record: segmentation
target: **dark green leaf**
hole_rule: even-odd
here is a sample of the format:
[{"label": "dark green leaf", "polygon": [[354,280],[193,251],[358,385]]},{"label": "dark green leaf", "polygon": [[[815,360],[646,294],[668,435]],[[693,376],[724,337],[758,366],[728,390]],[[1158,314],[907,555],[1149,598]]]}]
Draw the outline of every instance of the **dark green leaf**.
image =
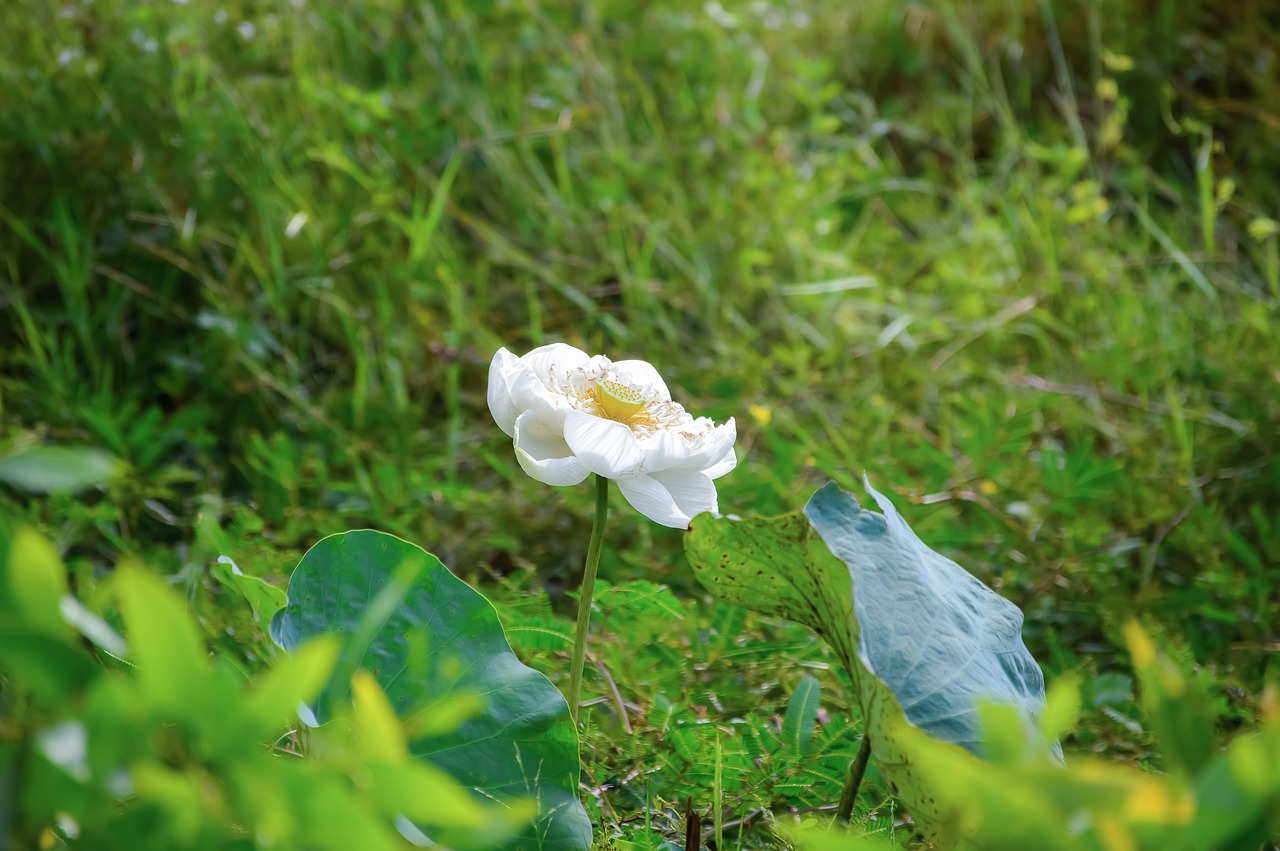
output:
[{"label": "dark green leaf", "polygon": [[[482,695],[485,710],[450,732],[416,736],[409,741],[410,753],[437,766],[482,795],[505,801],[535,801],[539,814],[506,848],[587,849],[591,843],[590,823],[577,797],[579,765],[577,737],[563,697],[545,677],[520,663],[510,649],[491,605],[424,550],[393,536],[371,531],[355,531],[325,538],[306,554],[290,580],[287,606],[272,619],[271,634],[279,645],[291,651],[306,639],[326,632],[345,637],[344,659],[373,673],[408,730],[424,729],[412,719],[459,695]],[[341,660],[334,678],[315,707],[318,721],[331,717],[336,706],[350,703],[350,671]]]}]

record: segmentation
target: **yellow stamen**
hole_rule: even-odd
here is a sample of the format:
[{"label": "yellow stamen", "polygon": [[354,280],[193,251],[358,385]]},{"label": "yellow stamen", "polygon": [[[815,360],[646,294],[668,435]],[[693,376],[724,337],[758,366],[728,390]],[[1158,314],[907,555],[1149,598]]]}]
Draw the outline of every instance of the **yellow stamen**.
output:
[{"label": "yellow stamen", "polygon": [[632,388],[614,381],[598,380],[596,384],[596,401],[601,414],[606,418],[624,423],[628,422],[645,408],[646,402],[639,392]]}]

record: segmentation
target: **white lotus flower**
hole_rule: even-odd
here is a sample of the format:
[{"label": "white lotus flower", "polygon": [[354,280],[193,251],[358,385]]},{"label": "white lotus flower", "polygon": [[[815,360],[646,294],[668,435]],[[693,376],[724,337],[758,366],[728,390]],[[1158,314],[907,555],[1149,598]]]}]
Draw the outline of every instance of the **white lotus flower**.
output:
[{"label": "white lotus flower", "polygon": [[737,465],[733,447],[737,432],[733,418],[720,426],[706,418],[694,418],[672,399],[665,383],[654,367],[643,360],[610,361],[607,357],[589,355],[567,344],[550,344],[518,358],[503,347],[496,354],[489,370],[488,403],[495,421],[513,440],[518,461],[528,475],[546,484],[561,486],[578,484],[592,472],[615,481],[628,502],[652,521],[675,528],[686,528],[694,515],[718,509],[714,481]]}]

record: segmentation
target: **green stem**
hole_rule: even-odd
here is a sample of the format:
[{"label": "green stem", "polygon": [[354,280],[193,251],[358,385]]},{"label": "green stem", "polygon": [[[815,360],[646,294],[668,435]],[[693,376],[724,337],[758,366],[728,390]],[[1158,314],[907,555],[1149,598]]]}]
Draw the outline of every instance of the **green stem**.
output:
[{"label": "green stem", "polygon": [[836,815],[836,823],[845,825],[849,823],[858,791],[864,775],[871,752],[871,745],[869,736],[865,732],[859,750],[855,758],[850,764],[846,781]]},{"label": "green stem", "polygon": [[592,604],[593,593],[603,541],[603,532],[608,509],[609,482],[605,477],[596,475],[596,499],[595,512],[585,568],[580,592],[568,698],[571,718],[577,723],[581,686],[585,660],[586,642]]}]

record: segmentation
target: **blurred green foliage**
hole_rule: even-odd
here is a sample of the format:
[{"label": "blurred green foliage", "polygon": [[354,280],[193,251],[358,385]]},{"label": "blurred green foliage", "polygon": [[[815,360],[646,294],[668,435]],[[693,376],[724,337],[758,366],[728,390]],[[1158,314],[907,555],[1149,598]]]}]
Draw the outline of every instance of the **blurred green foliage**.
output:
[{"label": "blurred green foliage", "polygon": [[[1066,748],[1158,768],[1165,763],[1135,702],[1121,630],[1137,616],[1205,689],[1208,714],[1222,731],[1255,727],[1263,684],[1276,678],[1280,382],[1280,189],[1278,25],[1264,0],[1028,0],[517,3],[202,3],[19,0],[0,5],[0,459],[43,445],[98,447],[120,461],[120,473],[87,492],[39,494],[0,484],[0,511],[40,530],[64,557],[75,595],[100,609],[115,562],[130,557],[171,578],[213,653],[253,674],[270,664],[263,623],[244,597],[270,594],[236,578],[220,555],[279,585],[308,543],[339,529],[372,526],[424,544],[492,595],[532,665],[561,678],[566,603],[586,548],[590,494],[581,488],[549,493],[521,475],[482,401],[489,356],[553,340],[654,362],[692,412],[739,419],[741,466],[720,484],[723,511],[787,512],[828,477],[892,482],[926,543],[959,559],[1027,612],[1027,643],[1049,672],[1082,678],[1082,721]],[[685,797],[711,807],[717,727],[727,820],[743,819],[741,842],[779,847],[763,813],[832,803],[858,731],[826,651],[796,627],[709,605],[694,593],[679,539],[623,509],[613,516],[601,576],[627,590],[666,584],[675,591],[606,609],[588,674],[587,786],[602,822],[625,843],[681,835]],[[788,702],[807,674],[824,684],[814,750],[830,779],[808,776],[777,742]],[[868,782],[883,794],[858,820],[905,843],[910,832],[873,769]]]},{"label": "blurred green foliage", "polygon": [[102,618],[69,596],[63,566],[49,541],[26,528],[0,535],[0,672],[3,676],[4,736],[0,743],[0,786],[5,795],[0,841],[4,847],[176,848],[402,848],[399,823],[407,818],[445,833],[486,837],[483,847],[517,826],[509,812],[478,803],[458,783],[440,771],[410,758],[403,731],[386,697],[369,675],[358,671],[352,678],[352,696],[340,721],[314,730],[289,729],[296,708],[316,696],[329,678],[339,653],[339,640],[324,636],[306,644],[266,673],[249,678],[222,659],[212,663],[182,601],[162,580],[135,563],[122,563],[109,583],[129,647]]},{"label": "blurred green foliage", "polygon": [[[986,706],[987,740],[992,746],[993,762],[980,762],[942,743],[920,739],[913,755],[923,781],[960,814],[947,828],[952,835],[941,846],[1006,851],[1029,848],[1093,851],[1200,849],[1249,851],[1270,846],[1280,834],[1280,775],[1273,769],[1280,757],[1280,718],[1276,691],[1269,691],[1266,726],[1259,732],[1238,735],[1217,753],[1212,727],[1197,711],[1207,696],[1134,622],[1128,628],[1132,658],[1144,685],[1144,704],[1154,727],[1169,722],[1184,727],[1183,736],[1161,740],[1167,763],[1177,767],[1163,776],[1104,761],[1081,759],[1063,768],[1027,751],[1019,720],[1007,707]],[[1045,735],[1053,737],[1070,731],[1080,707],[1079,684],[1066,677],[1051,690]],[[873,851],[893,846],[873,837],[850,838],[834,832],[809,829],[794,832],[799,845],[808,851],[843,849]],[[1209,749],[1196,764],[1180,764],[1182,753],[1203,746]]]}]

